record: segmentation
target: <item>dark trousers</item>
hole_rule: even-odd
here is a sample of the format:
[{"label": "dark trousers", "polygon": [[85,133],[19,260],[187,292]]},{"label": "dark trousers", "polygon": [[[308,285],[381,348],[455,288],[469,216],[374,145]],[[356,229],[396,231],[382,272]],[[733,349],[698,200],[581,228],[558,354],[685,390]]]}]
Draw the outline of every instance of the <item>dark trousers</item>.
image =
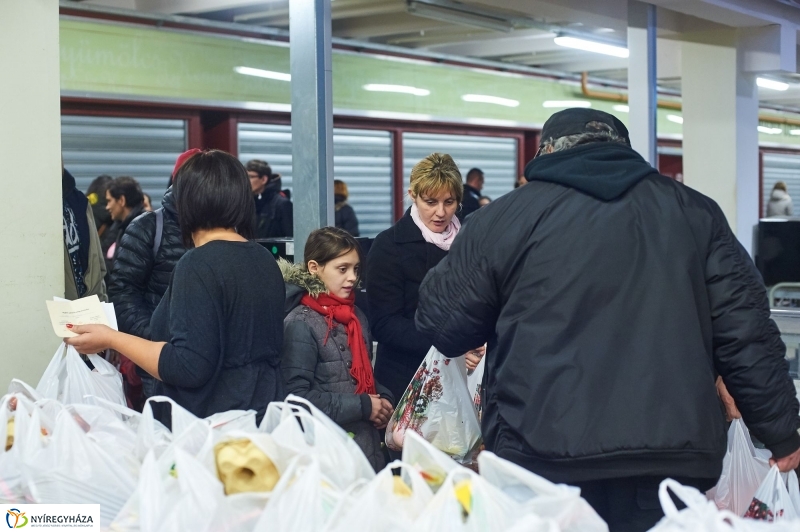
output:
[{"label": "dark trousers", "polygon": [[[610,532],[647,532],[664,516],[658,496],[659,484],[665,477],[649,477],[645,476],[590,481],[573,484],[581,489],[581,495],[609,525]],[[692,479],[676,477],[675,480],[684,485],[695,487],[704,493],[716,484],[715,479]],[[675,500],[678,509],[683,507],[679,500]]]}]

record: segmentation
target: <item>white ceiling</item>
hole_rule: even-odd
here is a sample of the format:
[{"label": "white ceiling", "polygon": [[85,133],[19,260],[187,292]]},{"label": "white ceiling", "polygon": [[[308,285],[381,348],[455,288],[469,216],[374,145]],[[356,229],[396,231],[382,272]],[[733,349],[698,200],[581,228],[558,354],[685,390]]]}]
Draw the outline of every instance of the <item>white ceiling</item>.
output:
[{"label": "white ceiling", "polygon": [[[410,12],[409,0],[331,0],[334,37],[392,45],[439,53],[498,61],[575,73],[586,71],[597,77],[625,81],[627,77],[627,60],[564,48],[554,44],[555,31],[583,34],[587,37],[625,45],[628,19],[628,0],[464,0],[460,3],[469,10],[501,19],[514,26],[511,31],[476,27],[473,20],[456,22],[424,17]],[[680,39],[683,34],[714,29],[759,27],[777,24],[792,28],[795,35],[800,24],[800,0],[647,0],[658,7],[658,75],[661,86],[676,88],[680,86]],[[215,20],[288,29],[289,0],[84,0],[79,3],[130,9],[152,13],[189,15]],[[800,107],[800,76],[776,71],[772,77],[794,83],[790,90],[783,92],[761,89],[760,98],[766,104]],[[420,3],[456,4],[455,0],[419,0]]]}]

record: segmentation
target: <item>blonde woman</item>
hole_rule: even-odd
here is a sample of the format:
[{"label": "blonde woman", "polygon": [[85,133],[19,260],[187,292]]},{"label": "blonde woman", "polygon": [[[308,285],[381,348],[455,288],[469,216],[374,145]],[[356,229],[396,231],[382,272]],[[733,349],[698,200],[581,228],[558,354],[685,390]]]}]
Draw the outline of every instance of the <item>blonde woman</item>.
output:
[{"label": "blonde woman", "polygon": [[[462,177],[452,157],[446,154],[434,153],[417,163],[411,171],[408,194],[413,203],[402,218],[393,226],[379,234],[370,248],[367,262],[366,285],[372,334],[378,345],[375,367],[375,378],[390,390],[396,399],[401,397],[432,344],[432,337],[416,331],[414,319],[419,297],[419,286],[428,271],[445,257],[461,226],[455,215],[463,198]],[[476,355],[471,353],[470,358],[475,361]]]}]

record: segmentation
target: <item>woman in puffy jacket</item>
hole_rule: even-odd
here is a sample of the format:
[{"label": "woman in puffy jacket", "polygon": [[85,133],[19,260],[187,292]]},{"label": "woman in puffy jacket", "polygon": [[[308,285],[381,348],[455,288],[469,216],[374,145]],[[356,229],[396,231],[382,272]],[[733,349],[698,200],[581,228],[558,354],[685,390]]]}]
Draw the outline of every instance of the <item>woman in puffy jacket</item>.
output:
[{"label": "woman in puffy jacket", "polygon": [[360,247],[352,235],[340,228],[327,227],[312,231],[305,246],[303,265],[292,265],[285,261],[280,264],[287,287],[285,328],[281,365],[285,391],[306,398],[354,437],[377,472],[386,465],[381,448],[382,433],[393,411],[394,399],[390,391],[376,382],[372,368],[372,345],[367,318],[355,304],[354,291],[357,287],[361,262]]}]

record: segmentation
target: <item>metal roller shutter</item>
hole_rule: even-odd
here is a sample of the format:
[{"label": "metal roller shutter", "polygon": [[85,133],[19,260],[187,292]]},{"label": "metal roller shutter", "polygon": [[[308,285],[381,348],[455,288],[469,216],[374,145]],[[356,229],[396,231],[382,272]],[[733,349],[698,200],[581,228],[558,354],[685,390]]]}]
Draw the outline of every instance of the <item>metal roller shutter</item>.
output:
[{"label": "metal roller shutter", "polygon": [[788,191],[793,203],[793,211],[795,216],[800,215],[800,155],[763,153],[763,180],[762,184],[763,190],[763,215],[766,216],[767,206],[773,187],[777,181],[782,181],[786,183]]},{"label": "metal roller shutter", "polygon": [[[493,200],[512,190],[517,177],[517,164],[518,142],[515,138],[417,133],[403,133],[403,158],[404,190],[408,190],[411,170],[417,162],[434,152],[450,154],[458,166],[465,180],[468,171],[475,166],[484,172],[485,180],[482,194],[489,197]],[[410,201],[406,194],[405,205],[410,206]]]},{"label": "metal roller shutter", "polygon": [[[392,150],[391,135],[388,131],[335,128],[333,132],[334,166],[334,177],[345,182],[349,190],[349,202],[358,217],[361,236],[372,237],[392,225]],[[292,189],[291,126],[247,123],[238,123],[239,158],[244,163],[252,159],[267,160],[274,172],[282,174],[282,187]]]},{"label": "metal roller shutter", "polygon": [[76,178],[78,189],[85,192],[92,180],[105,173],[113,177],[124,176],[134,177],[140,184],[144,192],[150,195],[155,209],[159,207],[177,157],[187,149],[186,121],[171,119],[149,119],[66,115],[61,117],[62,150],[65,166]]}]

